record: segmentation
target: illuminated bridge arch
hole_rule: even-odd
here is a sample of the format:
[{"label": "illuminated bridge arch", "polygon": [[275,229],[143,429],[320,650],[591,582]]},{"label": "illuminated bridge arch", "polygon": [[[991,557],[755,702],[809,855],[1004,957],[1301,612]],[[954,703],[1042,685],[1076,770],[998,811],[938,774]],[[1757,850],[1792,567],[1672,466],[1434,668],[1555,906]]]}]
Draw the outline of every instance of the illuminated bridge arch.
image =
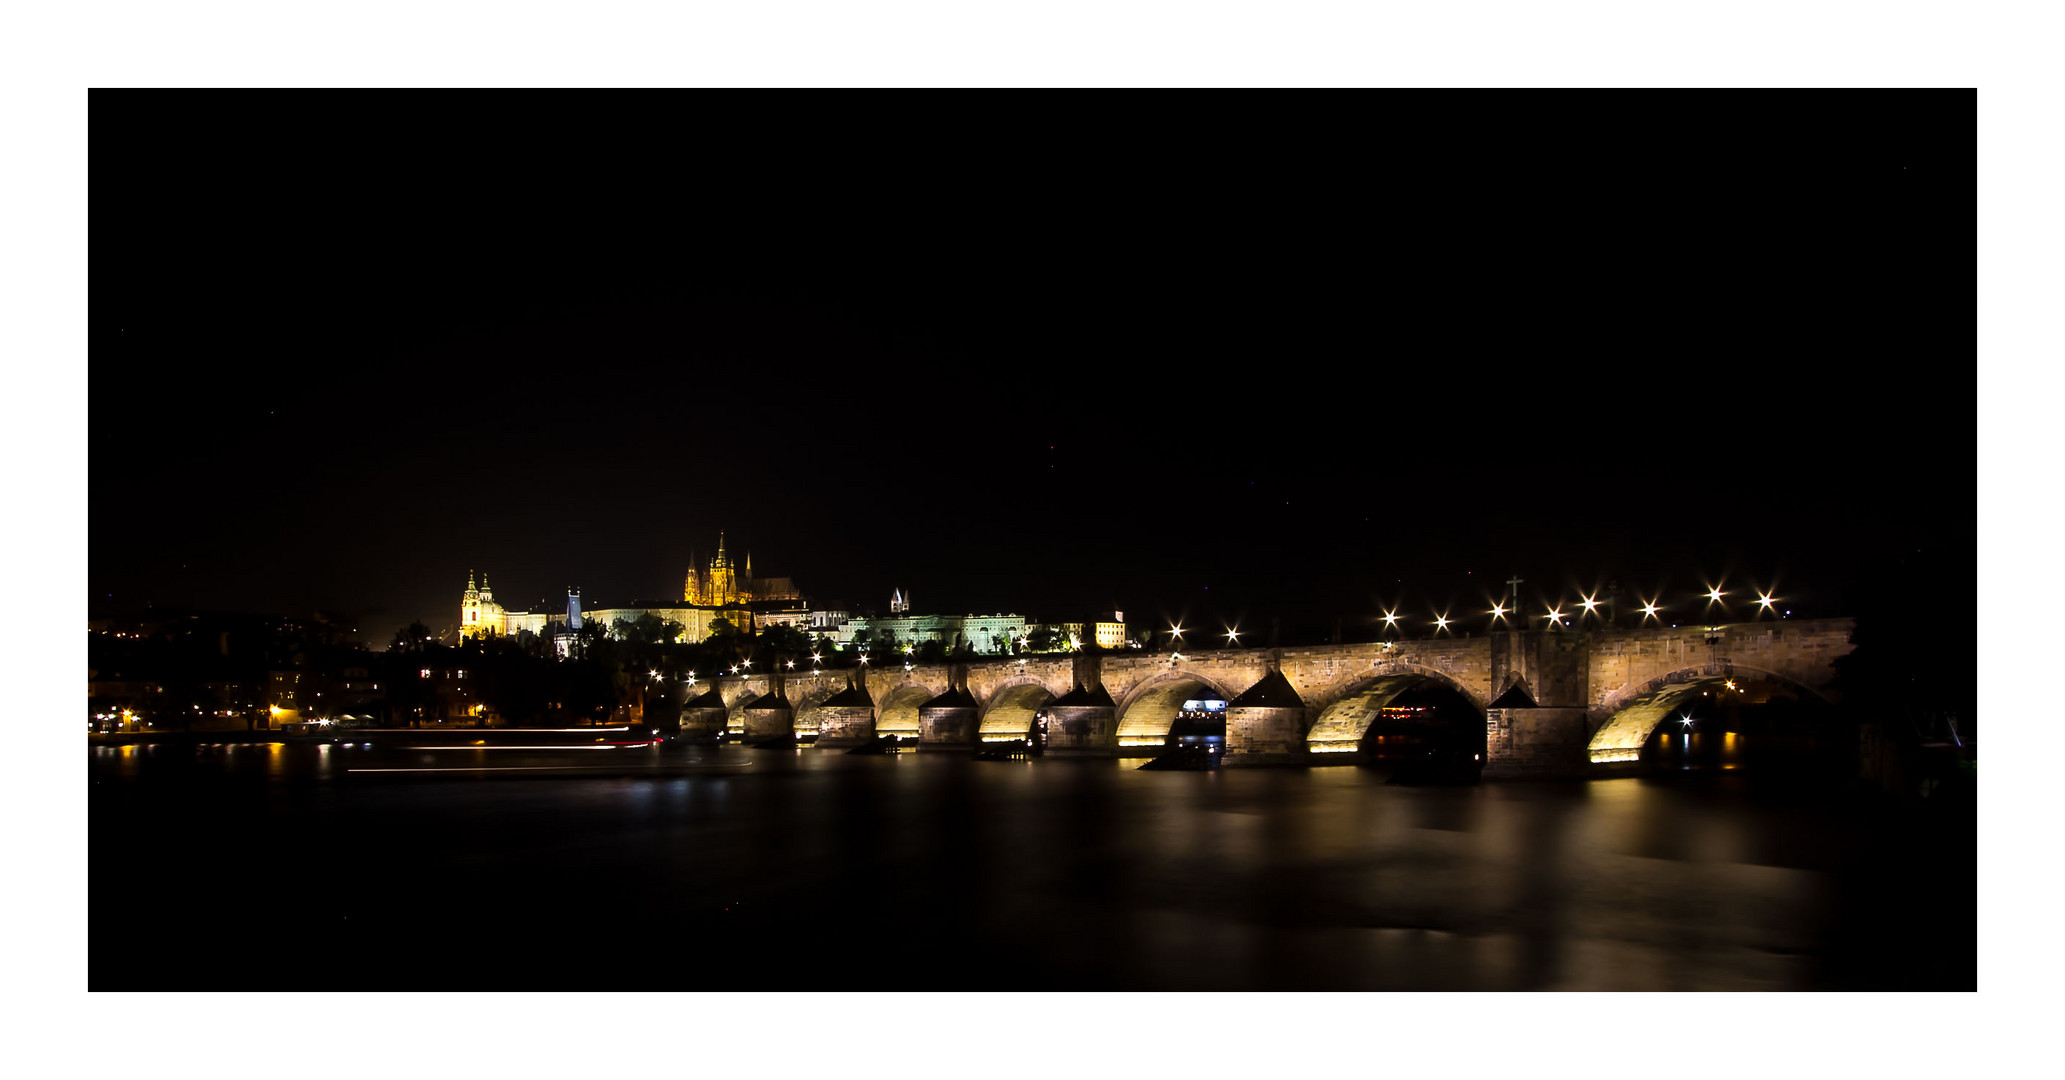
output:
[{"label": "illuminated bridge arch", "polygon": [[820,719],[818,715],[820,708],[825,701],[848,688],[845,680],[833,679],[815,680],[799,691],[795,680],[791,681],[788,693],[794,709],[794,732],[799,736],[820,734]]},{"label": "illuminated bridge arch", "polygon": [[1034,676],[1016,676],[1000,684],[991,694],[984,706],[978,730],[978,739],[985,741],[997,739],[1025,737],[1031,733],[1035,716],[1047,703],[1064,694]]},{"label": "illuminated bridge arch", "polygon": [[1166,739],[1185,700],[1212,697],[1231,702],[1245,687],[1230,690],[1212,677],[1186,669],[1175,669],[1152,677],[1134,686],[1117,705],[1117,739],[1120,747],[1150,745],[1159,745]]},{"label": "illuminated bridge arch", "polygon": [[759,699],[763,695],[741,684],[730,692],[721,695],[727,703],[725,729],[728,734],[741,734],[745,731],[744,712],[746,706]]},{"label": "illuminated bridge arch", "polygon": [[1677,670],[1621,689],[1608,696],[1597,711],[1606,717],[1589,742],[1589,761],[1596,763],[1640,760],[1640,752],[1659,724],[1685,703],[1704,692],[1736,678],[1749,682],[1771,682],[1824,702],[1832,701],[1827,692],[1780,673],[1735,663],[1725,663]]},{"label": "illuminated bridge arch", "polygon": [[1403,692],[1416,687],[1436,686],[1461,696],[1480,717],[1486,712],[1487,702],[1446,672],[1404,661],[1386,661],[1371,670],[1351,677],[1321,693],[1311,705],[1315,717],[1307,733],[1307,748],[1319,752],[1357,750],[1381,709]]},{"label": "illuminated bridge arch", "polygon": [[877,735],[892,735],[918,737],[921,732],[919,709],[921,705],[939,695],[937,690],[916,681],[905,681],[877,698],[875,731]]}]

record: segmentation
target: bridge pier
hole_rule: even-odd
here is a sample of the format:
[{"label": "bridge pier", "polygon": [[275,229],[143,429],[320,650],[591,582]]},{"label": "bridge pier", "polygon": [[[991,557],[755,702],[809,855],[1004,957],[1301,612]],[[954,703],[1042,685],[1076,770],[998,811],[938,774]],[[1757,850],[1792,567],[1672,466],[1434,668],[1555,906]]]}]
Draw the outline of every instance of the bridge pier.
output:
[{"label": "bridge pier", "polygon": [[920,706],[920,751],[973,751],[976,742],[979,708],[974,698],[964,688],[954,687]]},{"label": "bridge pier", "polygon": [[1273,671],[1227,705],[1225,745],[1223,763],[1228,766],[1308,764],[1311,756],[1305,748],[1307,709],[1302,699],[1280,671]]},{"label": "bridge pier", "polygon": [[744,735],[749,741],[777,737],[794,737],[794,718],[793,709],[777,686],[773,691],[747,704],[743,709]]},{"label": "bridge pier", "polygon": [[720,734],[724,730],[728,711],[718,690],[714,687],[682,705],[680,720],[681,734],[688,736],[706,736]]},{"label": "bridge pier", "polygon": [[818,735],[814,745],[822,750],[858,746],[870,741],[875,737],[876,717],[875,704],[863,684],[857,684],[828,698],[817,707]]},{"label": "bridge pier", "polygon": [[1488,710],[1484,776],[1579,777],[1588,773],[1586,750],[1592,731],[1585,707],[1495,707]]},{"label": "bridge pier", "polygon": [[1041,713],[1045,719],[1044,754],[1056,756],[1117,757],[1117,730],[1116,705],[1100,683],[1090,688],[1078,687],[1068,694],[1049,703]]}]

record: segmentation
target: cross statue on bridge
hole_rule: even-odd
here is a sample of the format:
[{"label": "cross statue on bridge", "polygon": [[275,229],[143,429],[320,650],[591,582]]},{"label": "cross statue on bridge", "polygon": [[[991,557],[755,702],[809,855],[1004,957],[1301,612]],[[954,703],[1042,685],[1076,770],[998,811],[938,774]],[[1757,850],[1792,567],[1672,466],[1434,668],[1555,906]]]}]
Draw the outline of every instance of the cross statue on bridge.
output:
[{"label": "cross statue on bridge", "polygon": [[1518,586],[1525,580],[1520,578],[1516,574],[1508,579],[1506,583],[1511,587],[1511,598],[1513,606],[1513,610],[1517,613],[1519,609],[1518,594]]}]

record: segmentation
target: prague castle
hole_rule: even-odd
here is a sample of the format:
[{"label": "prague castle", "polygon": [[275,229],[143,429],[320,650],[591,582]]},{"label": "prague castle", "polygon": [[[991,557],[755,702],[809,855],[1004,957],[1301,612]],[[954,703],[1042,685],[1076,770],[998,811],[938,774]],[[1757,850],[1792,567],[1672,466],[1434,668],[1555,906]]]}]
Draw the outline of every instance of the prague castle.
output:
[{"label": "prague castle", "polygon": [[742,568],[733,566],[721,535],[717,554],[700,573],[691,561],[680,601],[635,601],[629,606],[582,610],[579,588],[568,588],[565,610],[510,611],[495,601],[485,573],[476,585],[471,571],[461,602],[460,636],[467,639],[489,635],[511,636],[526,631],[544,637],[560,637],[592,620],[607,628],[618,621],[631,622],[647,614],[682,626],[681,640],[695,642],[706,639],[718,618],[749,634],[761,627],[786,623],[800,626],[807,616],[804,600],[790,578],[754,579],[749,552]]},{"label": "prague castle", "polygon": [[[706,641],[718,619],[749,635],[770,626],[789,625],[810,631],[835,648],[852,647],[864,632],[870,641],[917,645],[928,641],[988,654],[1004,652],[1038,626],[1015,614],[913,615],[908,592],[898,588],[891,597],[889,617],[855,616],[843,611],[812,611],[790,577],[755,579],[749,552],[741,565],[733,564],[721,533],[716,556],[699,570],[692,555],[679,600],[636,601],[624,606],[584,610],[579,588],[568,588],[563,611],[543,602],[531,610],[512,612],[496,601],[484,573],[476,584],[471,571],[461,601],[460,635],[462,639],[530,633],[552,641],[562,655],[568,652],[573,633],[591,621],[606,629],[649,615],[680,626],[679,640],[692,643]],[[1090,640],[1107,649],[1130,645],[1122,613],[1112,612],[1094,621],[1094,637],[1086,636],[1084,623],[1050,623],[1067,650]]]}]

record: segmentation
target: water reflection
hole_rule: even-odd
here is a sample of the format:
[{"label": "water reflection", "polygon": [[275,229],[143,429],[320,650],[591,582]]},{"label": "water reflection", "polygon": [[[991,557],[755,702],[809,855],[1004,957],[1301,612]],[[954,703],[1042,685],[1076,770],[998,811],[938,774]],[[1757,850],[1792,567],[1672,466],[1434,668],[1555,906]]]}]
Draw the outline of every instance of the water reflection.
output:
[{"label": "water reflection", "polygon": [[[1440,788],[1387,787],[1382,774],[1357,768],[1142,773],[1115,761],[976,762],[957,755],[856,756],[718,748],[577,752],[559,748],[463,753],[383,746],[273,743],[96,747],[92,752],[91,882],[96,895],[153,890],[163,925],[207,924],[293,896],[289,919],[315,930],[365,930],[364,947],[313,968],[284,970],[255,954],[206,965],[189,935],[167,929],[115,947],[96,929],[90,960],[94,987],[560,986],[557,968],[514,940],[539,920],[573,929],[643,928],[637,949],[583,958],[596,985],[710,989],[849,987],[1160,989],[1756,989],[1867,985],[1842,916],[1865,873],[1859,850],[1920,851],[1900,829],[1828,798],[1767,798],[1737,773]],[[1912,889],[1885,899],[1890,916],[1956,926],[1974,876],[1965,851],[1931,854],[1950,894]],[[1948,988],[1973,982],[1968,940],[1911,964],[1919,985]],[[424,917],[462,920],[469,931],[426,952],[406,931]],[[598,759],[617,763],[609,775],[536,774]],[[412,775],[381,770],[453,767],[477,759],[482,770]]]}]

